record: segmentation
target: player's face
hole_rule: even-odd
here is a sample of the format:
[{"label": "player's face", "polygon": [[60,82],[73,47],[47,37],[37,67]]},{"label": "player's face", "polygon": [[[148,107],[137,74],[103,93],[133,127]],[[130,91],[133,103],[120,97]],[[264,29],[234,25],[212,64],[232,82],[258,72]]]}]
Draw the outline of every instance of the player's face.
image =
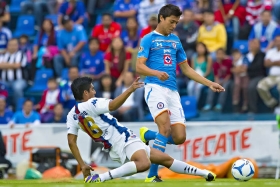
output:
[{"label": "player's face", "polygon": [[33,107],[33,103],[29,101],[27,101],[27,103],[26,101],[23,107],[23,108],[26,113],[30,113],[31,112]]},{"label": "player's face", "polygon": [[200,55],[204,55],[206,53],[206,49],[205,48],[202,44],[198,44],[196,48],[198,54]]},{"label": "player's face", "polygon": [[214,15],[210,13],[204,13],[203,16],[205,24],[210,25],[212,25],[214,22]]},{"label": "player's face", "polygon": [[89,47],[90,51],[94,53],[97,51],[98,51],[99,47],[99,43],[96,41],[94,40],[90,42]]},{"label": "player's face", "polygon": [[254,39],[250,41],[249,44],[249,48],[251,52],[256,52],[260,50],[260,43],[258,39]]},{"label": "player's face", "polygon": [[261,19],[264,24],[268,24],[270,22],[271,18],[271,13],[267,12],[263,12],[261,16]]},{"label": "player's face", "polygon": [[85,91],[84,98],[86,100],[88,100],[95,97],[96,91],[94,90],[94,86],[91,84],[89,91]]},{"label": "player's face", "polygon": [[173,16],[167,17],[164,19],[163,19],[162,15],[160,19],[162,23],[165,34],[169,35],[169,34],[173,32],[176,27],[177,23],[178,24],[180,17],[178,17],[171,15]]}]

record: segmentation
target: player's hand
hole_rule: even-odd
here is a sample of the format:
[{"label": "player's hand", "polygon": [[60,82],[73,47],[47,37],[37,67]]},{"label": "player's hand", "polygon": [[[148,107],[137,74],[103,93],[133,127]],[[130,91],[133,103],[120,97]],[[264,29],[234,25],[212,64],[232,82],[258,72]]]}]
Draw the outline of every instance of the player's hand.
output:
[{"label": "player's hand", "polygon": [[86,177],[91,175],[90,171],[94,171],[94,170],[91,166],[87,165],[85,165],[81,167],[82,172],[84,176],[85,179]]},{"label": "player's hand", "polygon": [[137,77],[137,78],[130,87],[129,89],[133,92],[137,89],[144,86],[144,83],[142,82],[138,82],[140,79],[140,77]]},{"label": "player's hand", "polygon": [[208,87],[214,92],[223,92],[226,90],[219,84],[214,82]]},{"label": "player's hand", "polygon": [[168,79],[169,77],[169,75],[165,72],[158,71],[156,75],[158,78],[159,79],[162,81],[164,81]]}]

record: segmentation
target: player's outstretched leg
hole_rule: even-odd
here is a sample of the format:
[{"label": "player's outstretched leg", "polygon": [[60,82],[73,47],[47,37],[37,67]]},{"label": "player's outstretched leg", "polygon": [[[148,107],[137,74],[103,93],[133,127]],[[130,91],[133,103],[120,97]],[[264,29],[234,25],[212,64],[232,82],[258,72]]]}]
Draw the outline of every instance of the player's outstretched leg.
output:
[{"label": "player's outstretched leg", "polygon": [[[157,132],[150,130],[146,127],[141,127],[140,130],[140,137],[143,143],[144,142],[146,144],[148,144],[149,141],[154,140],[155,140],[156,136],[158,132]],[[174,140],[173,139],[171,134],[168,138],[167,143],[168,144],[175,144]]]},{"label": "player's outstretched leg", "polygon": [[[102,174],[98,174],[86,177],[85,179],[85,183],[100,183],[105,181],[132,175],[139,172],[143,172],[149,169],[151,164],[146,152],[144,149],[140,149],[133,154],[130,160],[132,161],[128,162],[121,166],[115,169],[114,169]],[[127,146],[134,146],[133,143],[129,145]]]},{"label": "player's outstretched leg", "polygon": [[196,167],[188,164],[184,162],[174,159],[168,155],[156,149],[152,148],[151,147],[150,158],[151,162],[157,164],[162,165],[168,168],[172,171],[177,173],[184,174],[200,176],[206,179],[206,181],[214,181],[216,177],[217,176],[213,173],[207,170],[203,170]]}]

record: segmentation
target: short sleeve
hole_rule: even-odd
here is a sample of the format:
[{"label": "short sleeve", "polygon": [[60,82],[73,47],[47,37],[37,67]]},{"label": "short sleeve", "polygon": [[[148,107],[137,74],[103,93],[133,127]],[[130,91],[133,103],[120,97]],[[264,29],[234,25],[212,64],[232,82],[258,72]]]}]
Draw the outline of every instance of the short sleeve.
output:
[{"label": "short sleeve", "polygon": [[277,27],[273,33],[273,39],[272,37],[273,40],[278,36],[280,35],[280,28],[278,26],[278,29]]},{"label": "short sleeve", "polygon": [[66,122],[67,128],[67,133],[69,134],[78,135],[78,131],[80,127],[79,127],[77,123],[73,118],[74,117],[68,114]]},{"label": "short sleeve", "polygon": [[114,12],[120,11],[120,2],[119,1],[115,1],[114,6]]},{"label": "short sleeve", "polygon": [[151,36],[149,35],[147,35],[143,37],[140,43],[139,51],[138,52],[138,56],[137,56],[138,58],[143,57],[148,58],[151,45]]},{"label": "short sleeve", "polygon": [[187,60],[187,57],[185,52],[182,46],[181,42],[179,42],[179,44],[178,49],[176,54],[177,64],[179,64]]},{"label": "short sleeve", "polygon": [[87,39],[85,31],[82,25],[78,25],[77,31],[78,29],[79,42],[86,41],[87,41]]},{"label": "short sleeve", "polygon": [[90,100],[88,104],[90,105],[90,109],[96,113],[98,115],[108,113],[110,112],[109,108],[109,104],[111,100],[110,99],[102,98],[95,98],[91,100]]},{"label": "short sleeve", "polygon": [[[268,50],[265,56],[265,60],[269,60],[270,59],[272,55],[271,54],[271,49],[269,50]],[[273,50],[274,49],[272,49],[272,50]]]}]

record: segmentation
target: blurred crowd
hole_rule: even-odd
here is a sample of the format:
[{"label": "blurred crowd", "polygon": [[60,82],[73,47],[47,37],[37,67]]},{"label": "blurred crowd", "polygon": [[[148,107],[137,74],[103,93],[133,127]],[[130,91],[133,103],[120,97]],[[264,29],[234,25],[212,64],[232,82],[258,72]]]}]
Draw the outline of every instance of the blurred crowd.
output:
[{"label": "blurred crowd", "polygon": [[[160,8],[168,3],[175,4],[184,12],[174,32],[180,39],[188,58],[189,64],[201,75],[224,86],[227,91],[218,95],[212,92],[208,92],[207,88],[183,76],[179,68],[177,70],[178,90],[180,94],[195,97],[197,102],[201,104],[200,110],[205,111],[213,110],[222,111],[228,104],[233,112],[243,112],[258,113],[261,102],[268,108],[270,112],[278,106],[279,100],[272,90],[280,90],[280,1],[273,0],[105,0],[8,0],[0,0],[0,124],[7,124],[12,127],[16,124],[36,125],[42,123],[62,123],[66,121],[65,116],[75,103],[70,86],[72,81],[79,76],[89,76],[93,78],[96,91],[96,97],[114,98],[126,90],[136,77],[135,66],[139,46],[141,38],[155,29],[158,22],[157,14]],[[140,89],[131,95],[121,108],[113,113],[121,121],[143,121],[148,111],[143,97],[144,89]]]}]

